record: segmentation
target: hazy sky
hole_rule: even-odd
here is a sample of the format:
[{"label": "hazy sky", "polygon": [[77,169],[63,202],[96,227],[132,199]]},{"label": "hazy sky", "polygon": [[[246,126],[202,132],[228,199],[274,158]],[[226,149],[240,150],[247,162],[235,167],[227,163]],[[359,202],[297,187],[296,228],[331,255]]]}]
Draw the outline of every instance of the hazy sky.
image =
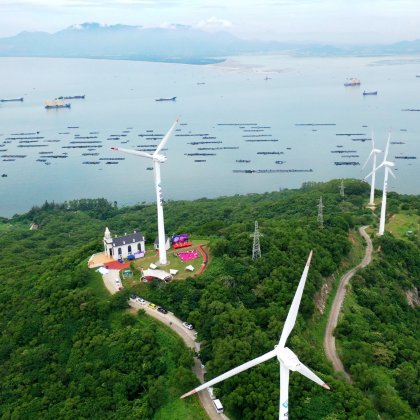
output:
[{"label": "hazy sky", "polygon": [[87,22],[97,22],[105,24],[114,24],[119,23],[155,27],[178,23],[208,30],[224,30],[229,31],[240,37],[285,40],[315,40],[337,42],[392,42],[404,39],[412,40],[420,37],[420,0],[261,0],[255,1],[243,0],[43,0],[0,0],[0,37],[11,36],[25,30],[55,32],[71,25]]}]

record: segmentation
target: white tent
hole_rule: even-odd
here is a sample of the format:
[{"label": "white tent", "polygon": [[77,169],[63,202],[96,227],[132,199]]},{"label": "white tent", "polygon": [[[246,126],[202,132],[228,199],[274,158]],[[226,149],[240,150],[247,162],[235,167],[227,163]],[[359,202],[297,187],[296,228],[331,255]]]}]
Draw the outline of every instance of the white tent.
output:
[{"label": "white tent", "polygon": [[190,271],[194,271],[194,267],[191,265],[190,265],[185,268],[185,269]]},{"label": "white tent", "polygon": [[104,267],[101,267],[96,270],[94,271],[99,272],[104,275],[107,274],[108,274],[109,270]]},{"label": "white tent", "polygon": [[165,271],[161,270],[152,269],[148,269],[146,270],[142,270],[142,278],[147,277],[152,277],[157,278],[163,280],[172,280],[173,278],[171,274]]},{"label": "white tent", "polygon": [[176,275],[178,272],[178,270],[172,269],[169,270],[171,275]]},{"label": "white tent", "polygon": [[156,265],[152,263],[151,265],[150,263],[150,269],[154,269],[153,270],[157,268],[157,266]]}]

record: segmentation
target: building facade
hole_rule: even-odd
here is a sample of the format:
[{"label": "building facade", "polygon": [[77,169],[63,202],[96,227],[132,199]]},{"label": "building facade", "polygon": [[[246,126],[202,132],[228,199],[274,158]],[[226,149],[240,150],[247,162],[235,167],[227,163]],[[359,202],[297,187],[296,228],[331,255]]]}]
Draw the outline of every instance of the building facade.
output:
[{"label": "building facade", "polygon": [[116,237],[112,238],[108,226],[105,231],[104,240],[103,238],[104,244],[105,253],[109,258],[113,257],[114,259],[125,258],[138,252],[145,252],[145,241],[144,237],[142,233],[134,231],[134,233],[126,235],[120,237],[114,236]]}]

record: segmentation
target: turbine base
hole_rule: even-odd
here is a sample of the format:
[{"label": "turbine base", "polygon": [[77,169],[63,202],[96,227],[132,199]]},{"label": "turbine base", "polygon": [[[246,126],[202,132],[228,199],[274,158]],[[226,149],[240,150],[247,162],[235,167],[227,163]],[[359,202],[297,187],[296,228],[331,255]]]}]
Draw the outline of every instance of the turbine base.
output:
[{"label": "turbine base", "polygon": [[158,261],[154,263],[156,264],[154,265],[159,266],[166,266],[170,264],[170,262],[168,261],[164,262]]}]

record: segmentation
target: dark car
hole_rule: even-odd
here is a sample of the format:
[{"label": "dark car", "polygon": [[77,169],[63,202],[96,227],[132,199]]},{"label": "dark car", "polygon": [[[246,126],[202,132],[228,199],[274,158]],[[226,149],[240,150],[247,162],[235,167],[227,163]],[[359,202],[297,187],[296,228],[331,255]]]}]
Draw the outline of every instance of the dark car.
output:
[{"label": "dark car", "polygon": [[131,299],[136,299],[137,297],[137,295],[133,293],[132,295],[131,293]]},{"label": "dark car", "polygon": [[122,259],[118,259],[119,264],[120,263],[124,263],[124,260]]},{"label": "dark car", "polygon": [[164,308],[160,307],[159,306],[158,311],[164,314],[166,314],[169,312]]}]

